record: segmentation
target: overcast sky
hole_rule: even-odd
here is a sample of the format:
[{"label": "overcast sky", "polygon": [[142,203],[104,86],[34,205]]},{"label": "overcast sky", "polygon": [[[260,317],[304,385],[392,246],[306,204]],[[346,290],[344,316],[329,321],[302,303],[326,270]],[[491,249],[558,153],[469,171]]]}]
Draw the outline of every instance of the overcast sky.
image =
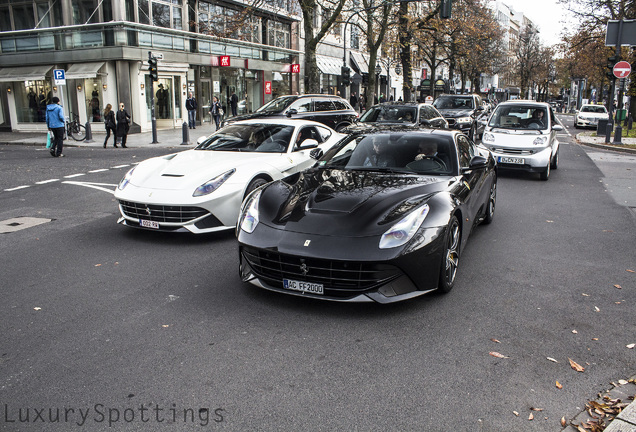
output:
[{"label": "overcast sky", "polygon": [[550,46],[560,42],[560,34],[563,27],[562,18],[568,16],[567,11],[555,0],[501,0],[506,4],[518,11],[522,12],[540,28],[540,36],[546,46]]}]

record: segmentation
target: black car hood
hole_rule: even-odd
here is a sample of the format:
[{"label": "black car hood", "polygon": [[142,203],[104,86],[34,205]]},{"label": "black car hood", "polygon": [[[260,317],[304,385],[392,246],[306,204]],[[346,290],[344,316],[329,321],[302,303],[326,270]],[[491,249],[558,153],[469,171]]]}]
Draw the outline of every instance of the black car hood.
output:
[{"label": "black car hood", "polygon": [[314,168],[273,183],[264,189],[260,200],[259,217],[261,223],[280,229],[302,233],[320,234],[327,236],[356,237],[381,235],[410,211],[426,202],[434,195],[447,188],[454,178],[447,176],[442,177]]},{"label": "black car hood", "polygon": [[473,115],[474,111],[474,110],[470,109],[466,110],[467,109],[439,109],[439,112],[446,118],[456,118],[469,116]]}]

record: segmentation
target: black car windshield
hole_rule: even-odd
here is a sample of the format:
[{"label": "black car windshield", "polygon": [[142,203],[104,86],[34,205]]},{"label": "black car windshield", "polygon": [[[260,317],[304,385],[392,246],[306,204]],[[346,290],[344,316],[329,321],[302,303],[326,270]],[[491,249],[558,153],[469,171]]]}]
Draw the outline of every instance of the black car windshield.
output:
[{"label": "black car windshield", "polygon": [[282,153],[287,151],[294,130],[293,126],[274,124],[246,124],[238,125],[232,124],[221,129],[208,138],[196,147],[195,150],[230,151],[239,151],[265,153]]},{"label": "black car windshield", "polygon": [[439,109],[444,109],[459,110],[461,109],[466,110],[474,108],[473,103],[473,98],[469,96],[440,96],[433,102],[433,106]]},{"label": "black car windshield", "polygon": [[350,136],[329,150],[318,163],[319,167],[353,170],[385,171],[435,175],[457,175],[457,154],[452,135],[434,135],[416,132],[384,132],[378,133]]},{"label": "black car windshield", "polygon": [[509,105],[499,105],[496,109],[489,121],[488,126],[495,128],[523,130],[546,130],[548,127],[548,114],[545,106],[536,105],[513,104]]},{"label": "black car windshield", "polygon": [[297,98],[296,96],[288,96],[284,97],[280,97],[275,99],[264,105],[256,110],[256,112],[266,112],[279,113],[283,111],[291,105]]},{"label": "black car windshield", "polygon": [[360,118],[359,122],[390,123],[415,123],[417,118],[417,108],[412,106],[390,106],[378,105],[372,107],[364,113],[364,115]]}]

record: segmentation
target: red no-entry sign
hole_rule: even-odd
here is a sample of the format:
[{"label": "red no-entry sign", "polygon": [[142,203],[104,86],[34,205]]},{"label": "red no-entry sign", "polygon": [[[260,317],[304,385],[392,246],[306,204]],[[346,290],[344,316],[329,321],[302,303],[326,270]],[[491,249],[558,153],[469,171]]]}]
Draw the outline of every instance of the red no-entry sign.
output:
[{"label": "red no-entry sign", "polygon": [[617,63],[616,63],[613,68],[613,74],[618,78],[626,78],[630,75],[631,71],[631,65],[626,61],[621,61]]}]

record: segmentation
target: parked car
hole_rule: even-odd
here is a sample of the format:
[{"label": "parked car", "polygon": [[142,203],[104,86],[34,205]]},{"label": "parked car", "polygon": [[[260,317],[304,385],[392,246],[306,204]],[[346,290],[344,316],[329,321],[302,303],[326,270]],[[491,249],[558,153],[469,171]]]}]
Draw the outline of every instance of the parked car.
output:
[{"label": "parked car", "polygon": [[121,217],[118,222],[127,226],[163,231],[179,231],[197,233],[218,231],[235,227],[241,202],[245,196],[258,187],[309,167],[316,161],[310,157],[312,151],[326,151],[344,136],[317,121],[262,119],[238,122],[222,128],[201,142],[196,148],[143,161],[127,173],[116,188],[115,197],[118,201]]},{"label": "parked car", "polygon": [[359,115],[351,106],[348,101],[338,96],[333,95],[315,94],[309,94],[307,95],[291,95],[279,97],[262,106],[252,113],[223,119],[222,126],[238,121],[260,118],[284,118],[310,120],[322,123],[337,131],[355,123],[358,119]]},{"label": "parked car", "polygon": [[574,122],[574,128],[585,127],[591,127],[596,128],[598,124],[598,121],[602,119],[609,120],[609,114],[605,106],[601,105],[589,104],[582,105],[580,110],[575,113]]},{"label": "parked car", "polygon": [[312,168],[269,184],[249,195],[243,203],[237,228],[241,279],[259,287],[282,293],[327,300],[388,303],[407,299],[436,290],[444,293],[453,289],[462,251],[473,228],[481,222],[490,223],[494,216],[497,186],[496,164],[489,150],[475,146],[464,134],[457,131],[430,129],[423,130],[403,129],[399,132],[391,125],[388,131],[353,133],[331,149]]},{"label": "parked car", "polygon": [[387,102],[373,106],[360,117],[359,123],[395,123],[402,124],[406,126],[422,126],[445,129],[449,127],[447,121],[435,107],[423,103],[409,102]]},{"label": "parked car", "polygon": [[539,173],[542,180],[548,180],[551,169],[557,169],[559,158],[559,142],[556,137],[557,133],[564,128],[559,124],[550,105],[542,102],[519,100],[500,102],[491,116],[483,136],[482,143],[493,152],[500,167]]},{"label": "parked car", "polygon": [[454,94],[442,94],[432,103],[447,120],[450,128],[459,130],[466,134],[473,141],[481,136],[484,130],[484,125],[479,123],[480,118],[487,115],[480,96],[475,94],[464,95]]}]

